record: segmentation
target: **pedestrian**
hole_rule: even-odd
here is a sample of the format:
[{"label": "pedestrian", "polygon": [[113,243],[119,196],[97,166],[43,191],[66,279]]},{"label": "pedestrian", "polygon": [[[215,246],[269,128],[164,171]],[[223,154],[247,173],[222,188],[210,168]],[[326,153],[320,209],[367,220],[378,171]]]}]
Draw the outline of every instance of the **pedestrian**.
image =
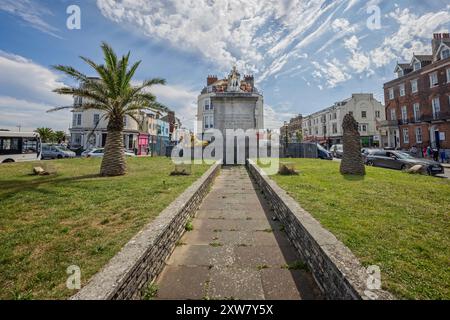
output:
[{"label": "pedestrian", "polygon": [[440,156],[442,164],[443,163],[445,163],[446,159],[446,153],[445,149],[441,149],[440,152]]},{"label": "pedestrian", "polygon": [[427,148],[425,147],[423,147],[422,152],[422,157],[425,158],[426,158],[427,154]]},{"label": "pedestrian", "polygon": [[439,162],[439,150],[437,148],[433,148],[432,152],[433,160],[437,162],[438,160]]},{"label": "pedestrian", "polygon": [[427,153],[427,158],[431,159],[432,155],[432,150],[431,146],[428,146],[427,148],[426,155]]}]

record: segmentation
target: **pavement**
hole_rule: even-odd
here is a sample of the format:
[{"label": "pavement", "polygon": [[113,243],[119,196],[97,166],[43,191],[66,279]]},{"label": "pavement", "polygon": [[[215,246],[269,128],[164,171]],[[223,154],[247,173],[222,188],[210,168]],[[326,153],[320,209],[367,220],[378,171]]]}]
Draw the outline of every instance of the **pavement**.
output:
[{"label": "pavement", "polygon": [[310,272],[303,268],[300,258],[286,236],[280,223],[272,219],[273,215],[268,205],[254,184],[243,166],[235,167],[224,167],[209,193],[201,205],[193,222],[193,230],[185,234],[169,259],[165,268],[157,281],[158,291],[156,299],[187,299],[198,300],[203,299],[276,300],[322,299],[319,291]]}]

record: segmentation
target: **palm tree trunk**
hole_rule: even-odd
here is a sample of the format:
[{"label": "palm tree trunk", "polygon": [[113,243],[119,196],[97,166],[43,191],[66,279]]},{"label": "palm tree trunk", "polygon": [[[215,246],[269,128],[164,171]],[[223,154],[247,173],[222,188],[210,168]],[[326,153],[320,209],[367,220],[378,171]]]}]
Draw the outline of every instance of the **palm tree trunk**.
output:
[{"label": "palm tree trunk", "polygon": [[102,161],[100,173],[103,176],[118,176],[126,174],[126,162],[124,153],[123,142],[123,132],[120,130],[108,130],[107,139],[104,152],[104,156]]}]

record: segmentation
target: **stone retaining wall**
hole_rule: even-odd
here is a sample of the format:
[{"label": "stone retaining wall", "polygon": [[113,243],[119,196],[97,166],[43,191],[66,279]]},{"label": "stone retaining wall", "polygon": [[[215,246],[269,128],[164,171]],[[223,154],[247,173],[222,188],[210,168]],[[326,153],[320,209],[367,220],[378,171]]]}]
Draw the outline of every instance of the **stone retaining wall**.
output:
[{"label": "stone retaining wall", "polygon": [[394,299],[391,294],[382,290],[369,289],[367,285],[369,275],[351,251],[307,212],[291,197],[274,182],[264,174],[262,170],[250,160],[248,164],[249,171],[254,180],[262,190],[280,222],[284,225],[285,230],[290,240],[311,271],[318,285],[327,299],[346,300],[375,299]]},{"label": "stone retaining wall", "polygon": [[117,255],[113,257],[105,267],[98,273],[76,294],[70,299],[75,300],[119,300],[140,299],[143,291],[147,285],[156,279],[165,266],[165,262],[170,256],[177,243],[185,231],[185,226],[188,220],[193,217],[203,199],[209,191],[210,186],[220,170],[220,164],[215,164],[198,180],[193,184],[164,210],[150,223],[127,243]]}]

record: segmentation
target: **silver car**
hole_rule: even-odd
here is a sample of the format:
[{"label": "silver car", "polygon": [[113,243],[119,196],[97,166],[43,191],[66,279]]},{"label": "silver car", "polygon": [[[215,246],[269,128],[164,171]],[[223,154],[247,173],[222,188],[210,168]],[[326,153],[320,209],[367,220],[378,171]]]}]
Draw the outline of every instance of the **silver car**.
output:
[{"label": "silver car", "polygon": [[46,144],[42,144],[42,159],[56,159],[71,158],[75,158],[76,154],[65,147],[57,145]]}]

